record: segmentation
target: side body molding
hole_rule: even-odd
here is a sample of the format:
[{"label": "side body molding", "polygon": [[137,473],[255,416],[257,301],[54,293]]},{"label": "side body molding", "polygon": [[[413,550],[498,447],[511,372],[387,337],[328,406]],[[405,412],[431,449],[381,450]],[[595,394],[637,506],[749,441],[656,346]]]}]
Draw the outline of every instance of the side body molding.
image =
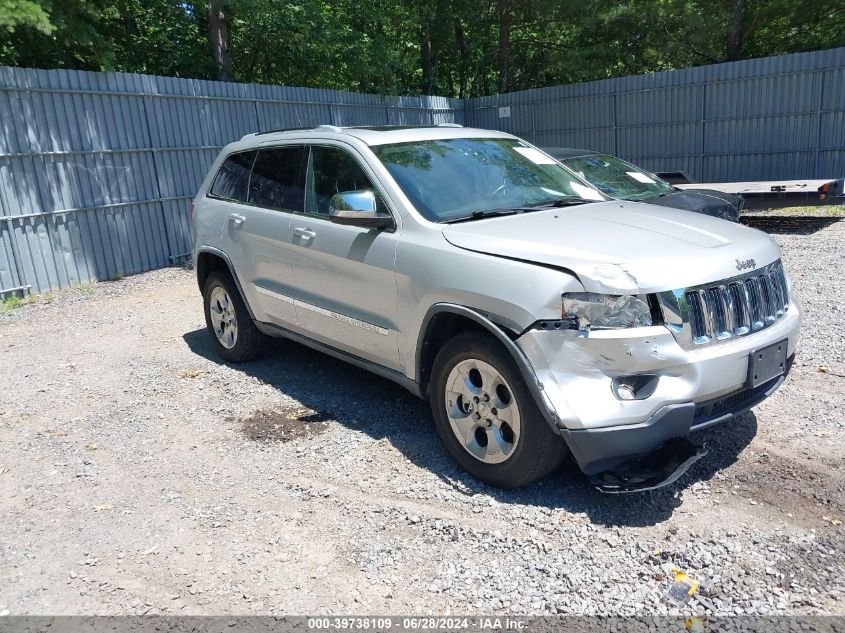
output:
[{"label": "side body molding", "polygon": [[[560,434],[559,417],[544,393],[542,384],[538,380],[532,366],[523,352],[487,315],[462,305],[446,303],[433,304],[426,314],[421,325],[416,350],[416,375],[418,382],[422,374],[422,359],[426,333],[431,320],[437,315],[443,313],[452,313],[472,320],[480,325],[498,340],[512,356],[528,388],[545,419],[555,434]],[[422,393],[428,393],[426,385]]]}]

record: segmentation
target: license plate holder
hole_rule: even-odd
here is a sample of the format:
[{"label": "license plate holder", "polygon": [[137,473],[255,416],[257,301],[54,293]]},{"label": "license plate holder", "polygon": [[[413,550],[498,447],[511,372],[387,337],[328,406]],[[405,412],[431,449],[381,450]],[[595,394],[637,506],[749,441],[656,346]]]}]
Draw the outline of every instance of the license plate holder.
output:
[{"label": "license plate holder", "polygon": [[785,339],[754,351],[749,355],[748,386],[754,388],[783,374],[786,368],[788,340]]}]

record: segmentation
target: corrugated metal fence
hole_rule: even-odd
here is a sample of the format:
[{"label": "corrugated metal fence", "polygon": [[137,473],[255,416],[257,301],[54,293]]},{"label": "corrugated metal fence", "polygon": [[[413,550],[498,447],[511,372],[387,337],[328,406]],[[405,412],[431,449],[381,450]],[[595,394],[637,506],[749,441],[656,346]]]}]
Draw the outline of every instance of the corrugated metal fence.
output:
[{"label": "corrugated metal fence", "polygon": [[0,68],[0,296],[19,289],[40,292],[94,279],[102,280],[167,266],[191,250],[187,208],[220,147],[248,133],[263,130],[322,125],[463,123],[463,102],[439,97],[386,97],[327,90],[236,84],[128,74]]},{"label": "corrugated metal fence", "polygon": [[845,48],[758,59],[540,89],[468,100],[466,116],[469,125],[505,130],[542,147],[570,147],[595,149],[618,155],[654,171],[685,171],[700,182],[837,177],[845,176]]},{"label": "corrugated metal fence", "polygon": [[126,74],[0,68],[0,297],[20,288],[38,292],[95,279],[103,280],[169,265],[190,250],[186,207],[221,145],[253,131],[324,124],[346,125],[458,123],[513,132],[541,146],[572,146],[604,150],[627,158],[652,170],[684,170],[700,181],[845,176],[845,48],[556,87],[462,101],[437,97],[387,97],[326,90],[237,84]]}]

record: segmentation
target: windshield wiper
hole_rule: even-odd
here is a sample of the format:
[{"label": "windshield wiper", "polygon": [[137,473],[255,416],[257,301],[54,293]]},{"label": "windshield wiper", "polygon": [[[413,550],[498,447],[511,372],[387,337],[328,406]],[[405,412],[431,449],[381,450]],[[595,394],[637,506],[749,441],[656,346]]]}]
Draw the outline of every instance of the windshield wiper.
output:
[{"label": "windshield wiper", "polygon": [[542,203],[528,206],[482,210],[478,210],[473,212],[468,215],[441,221],[441,223],[452,224],[486,218],[519,214],[538,210],[551,207],[560,207],[587,203],[596,201],[583,199],[576,196],[566,196]]},{"label": "windshield wiper", "polygon": [[585,204],[591,202],[598,202],[595,200],[589,200],[576,196],[564,196],[537,206],[561,207],[581,204]]},{"label": "windshield wiper", "polygon": [[519,214],[528,209],[516,207],[518,208],[505,208],[482,210],[474,211],[468,215],[446,220],[442,222],[448,224],[457,223],[479,219]]}]

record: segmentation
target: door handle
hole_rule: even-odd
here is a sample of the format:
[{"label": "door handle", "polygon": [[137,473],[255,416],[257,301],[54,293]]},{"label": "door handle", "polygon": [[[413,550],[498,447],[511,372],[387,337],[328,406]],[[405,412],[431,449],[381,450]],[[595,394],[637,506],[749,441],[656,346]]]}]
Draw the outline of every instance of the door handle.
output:
[{"label": "door handle", "polygon": [[246,221],[246,217],[240,214],[233,213],[229,215],[228,220],[234,223],[235,227],[239,227]]},{"label": "door handle", "polygon": [[294,229],[293,232],[296,235],[305,240],[309,240],[316,237],[316,233],[309,229],[300,227]]}]

